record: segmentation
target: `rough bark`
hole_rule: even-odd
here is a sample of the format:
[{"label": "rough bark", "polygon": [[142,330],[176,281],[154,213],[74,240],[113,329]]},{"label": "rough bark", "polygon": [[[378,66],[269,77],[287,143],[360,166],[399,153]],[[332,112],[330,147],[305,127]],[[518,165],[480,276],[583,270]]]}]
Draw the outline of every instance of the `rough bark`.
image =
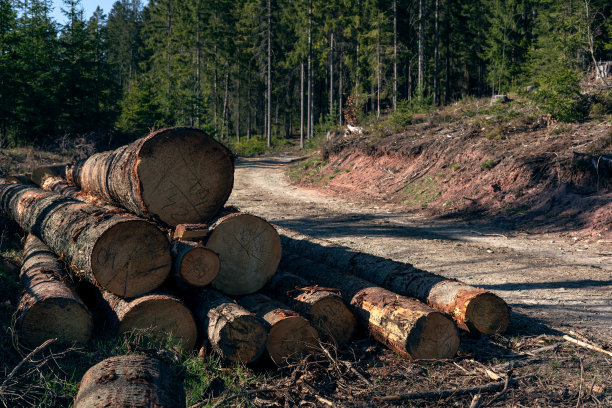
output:
[{"label": "rough bark", "polygon": [[13,175],[5,177],[3,182],[10,183],[27,184],[31,184],[32,182],[30,173],[25,173],[23,174]]},{"label": "rough bark", "polygon": [[360,323],[367,328],[372,337],[396,352],[415,359],[454,358],[459,345],[459,337],[454,323],[445,315],[412,298],[404,297],[359,278],[344,274],[328,266],[299,256],[290,255],[282,257],[281,269],[291,271],[308,280],[324,286],[338,288],[342,293],[344,300],[351,305]]},{"label": "rough bark", "polygon": [[122,297],[132,297],[154,290],[166,279],[171,267],[171,257],[169,243],[165,234],[154,225],[137,217],[125,214],[117,214],[104,208],[92,205],[54,193],[19,184],[0,184],[0,209],[11,217],[25,230],[38,236],[81,277],[106,289]]},{"label": "rough bark", "polygon": [[341,270],[372,282],[394,292],[402,295],[416,298],[439,310],[451,315],[461,329],[489,334],[500,333],[506,331],[509,321],[509,309],[505,301],[496,295],[484,289],[471,286],[456,280],[450,279],[416,268],[409,264],[395,261],[360,252],[326,241],[307,236],[284,228],[276,227],[281,236],[282,244],[286,251],[312,258]]},{"label": "rough bark", "polygon": [[229,295],[244,295],[258,292],[275,273],[281,256],[281,243],[277,232],[268,222],[261,218],[250,214],[234,213],[221,218],[211,226],[211,232],[206,242],[206,247],[218,253],[220,261],[220,269],[219,273],[212,283],[213,287]]},{"label": "rough bark", "polygon": [[250,363],[259,358],[265,349],[267,340],[268,332],[265,322],[239,305],[233,300],[214,290],[201,290],[192,301],[194,314],[203,332],[205,332],[214,350],[225,359],[235,362]]},{"label": "rough bark", "polygon": [[316,350],[318,346],[318,338],[317,331],[310,325],[308,320],[301,316],[296,312],[287,308],[286,306],[262,294],[253,294],[242,298],[237,302],[242,306],[267,322],[270,326],[266,349],[272,361],[279,366],[286,365],[288,361],[297,358],[307,352]]},{"label": "rough bark", "polygon": [[232,189],[234,168],[232,154],[227,148],[199,130],[181,127],[160,130],[114,151],[99,153],[66,169],[66,179],[86,192],[92,194],[141,216],[158,220],[165,224],[172,226],[182,223],[204,223],[211,219],[228,199]]},{"label": "rough bark", "polygon": [[26,240],[24,248],[24,259],[20,274],[21,296],[16,316],[16,326],[18,330],[20,340],[32,346],[38,345],[48,339],[55,338],[62,342],[71,343],[71,342],[86,343],[91,337],[93,326],[92,317],[87,308],[68,281],[68,277],[63,265],[56,255],[39,239],[30,233]]},{"label": "rough bark", "polygon": [[184,288],[203,287],[211,283],[218,274],[220,267],[219,257],[214,251],[196,243],[176,240],[172,242],[173,268],[171,275],[179,287]]},{"label": "rough bark", "polygon": [[188,307],[178,297],[162,293],[147,294],[130,300],[124,300],[107,291],[102,291],[102,297],[109,305],[111,313],[109,317],[112,327],[120,333],[129,332],[135,330],[146,330],[162,341],[170,340],[172,344],[178,344],[185,350],[193,350],[197,337],[197,328],[194,317]]},{"label": "rough bark", "polygon": [[130,407],[146,407],[173,408],[186,406],[185,393],[182,382],[178,376],[165,364],[158,360],[144,355],[121,355],[106,359],[92,367],[86,372],[81,381],[74,405],[75,408]]},{"label": "rough bark", "polygon": [[209,232],[207,225],[203,224],[178,224],[173,233],[173,239],[177,240],[198,242],[204,240],[207,236]]},{"label": "rough bark", "polygon": [[296,311],[307,317],[312,325],[323,339],[332,341],[337,344],[343,344],[348,342],[354,333],[356,322],[355,317],[343,300],[339,290],[332,288],[326,288],[311,284],[304,279],[296,275],[284,272],[278,272],[261,291],[272,298],[279,299]]}]

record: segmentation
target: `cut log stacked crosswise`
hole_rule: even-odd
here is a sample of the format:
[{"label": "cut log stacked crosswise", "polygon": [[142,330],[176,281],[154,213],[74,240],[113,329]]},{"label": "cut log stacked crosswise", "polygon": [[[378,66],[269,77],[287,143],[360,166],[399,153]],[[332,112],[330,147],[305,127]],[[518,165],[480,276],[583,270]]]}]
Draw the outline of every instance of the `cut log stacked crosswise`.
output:
[{"label": "cut log stacked crosswise", "polygon": [[[321,342],[346,343],[354,336],[358,322],[373,339],[401,354],[414,359],[452,358],[460,345],[456,324],[461,328],[491,334],[506,330],[510,312],[505,302],[495,294],[397,262],[367,254],[272,225],[259,216],[222,209],[232,190],[234,166],[230,151],[200,130],[179,127],[160,130],[116,150],[97,154],[79,163],[37,167],[31,174],[0,180],[0,209],[31,234],[26,241],[22,271],[22,296],[17,315],[17,327],[23,341],[34,346],[53,336],[65,341],[87,342],[92,334],[92,313],[98,333],[108,328],[122,333],[143,329],[166,344],[179,344],[186,350],[194,350],[199,340],[230,362],[253,363],[266,350],[274,363],[284,365],[290,358],[321,349]],[[157,362],[135,357],[106,362],[84,377],[75,406],[90,406],[99,387],[103,401],[137,403],[129,394],[147,392],[162,402],[168,389],[156,380],[166,376]],[[96,376],[115,369],[117,384],[125,380],[125,394],[115,394],[96,383]],[[151,374],[152,383],[129,384],[130,372],[141,369]],[[78,282],[82,301],[68,283],[72,279]],[[73,276],[64,275],[63,260]],[[43,324],[53,317],[54,324]]]}]

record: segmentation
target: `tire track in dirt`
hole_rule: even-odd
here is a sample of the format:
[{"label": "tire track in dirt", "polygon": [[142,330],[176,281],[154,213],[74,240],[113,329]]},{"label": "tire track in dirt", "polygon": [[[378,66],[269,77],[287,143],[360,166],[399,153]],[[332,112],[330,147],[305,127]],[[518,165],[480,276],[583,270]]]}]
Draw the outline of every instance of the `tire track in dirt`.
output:
[{"label": "tire track in dirt", "polygon": [[491,290],[505,299],[514,310],[509,335],[521,334],[536,335],[546,331],[556,330],[566,332],[571,329],[580,331],[604,344],[609,343],[612,336],[612,242],[585,240],[568,234],[533,234],[523,231],[508,231],[494,225],[477,222],[463,222],[425,218],[409,214],[396,205],[361,200],[345,199],[329,195],[318,189],[308,189],[290,185],[284,174],[294,157],[267,157],[261,158],[241,159],[237,161],[234,189],[228,204],[263,217],[271,222],[372,254],[410,263],[420,268]]}]

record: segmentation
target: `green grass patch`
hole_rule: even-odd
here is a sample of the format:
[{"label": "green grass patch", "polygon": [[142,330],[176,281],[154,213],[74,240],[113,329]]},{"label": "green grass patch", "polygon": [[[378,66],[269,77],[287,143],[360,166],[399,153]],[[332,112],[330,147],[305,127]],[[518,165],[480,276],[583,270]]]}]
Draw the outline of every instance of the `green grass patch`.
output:
[{"label": "green grass patch", "polygon": [[493,168],[497,163],[492,159],[484,159],[480,164],[481,169],[484,170],[489,170]]},{"label": "green grass patch", "polygon": [[431,177],[425,177],[425,178],[408,184],[400,193],[407,197],[402,201],[404,205],[415,206],[425,206],[438,198],[441,194],[440,186],[435,178]]}]

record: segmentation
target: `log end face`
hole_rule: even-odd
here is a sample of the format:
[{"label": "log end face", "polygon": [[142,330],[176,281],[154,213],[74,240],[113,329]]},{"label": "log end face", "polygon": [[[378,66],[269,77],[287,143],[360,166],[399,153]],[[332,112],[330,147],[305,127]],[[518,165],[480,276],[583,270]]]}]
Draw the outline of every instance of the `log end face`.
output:
[{"label": "log end face", "polygon": [[219,272],[220,266],[219,256],[213,251],[204,247],[195,247],[184,256],[181,263],[181,277],[190,285],[196,287],[203,287],[209,284],[215,279]]},{"label": "log end face", "polygon": [[75,342],[81,344],[87,343],[91,337],[93,328],[93,323],[92,316],[84,305],[73,298],[54,297],[50,297],[33,304],[25,313],[21,320],[20,331],[20,339],[29,345],[36,346],[48,339],[52,338],[56,338],[63,343],[70,343]]},{"label": "log end face", "polygon": [[281,258],[282,251],[280,238],[274,227],[261,218],[250,214],[232,214],[225,217],[216,225],[205,246],[218,254],[220,261],[220,269],[219,273],[212,283],[213,287],[229,295],[238,296],[246,295],[258,292],[276,272]]},{"label": "log end face", "polygon": [[121,297],[135,297],[151,291],[160,286],[169,274],[172,262],[168,238],[162,231],[152,224],[142,220],[130,219],[115,224],[105,231],[95,244],[91,253],[91,270],[97,283],[104,288]]},{"label": "log end face", "polygon": [[268,340],[268,330],[264,321],[251,314],[243,314],[236,317],[225,325],[221,330],[218,337],[218,341],[215,345],[215,349],[226,359],[233,362],[238,362],[246,364],[253,362],[259,358],[264,351]]},{"label": "log end face", "polygon": [[309,316],[311,324],[318,332],[321,337],[331,339],[337,344],[344,344],[349,342],[354,333],[356,325],[356,318],[340,297],[331,296],[322,299],[313,304],[309,312]]},{"label": "log end face", "polygon": [[479,294],[471,299],[468,304],[466,310],[466,326],[470,329],[474,329],[480,333],[489,334],[495,334],[505,332],[509,324],[510,316],[510,311],[506,302],[498,296],[490,292],[485,292]]},{"label": "log end face", "polygon": [[309,323],[307,319],[297,315],[285,318],[273,325],[270,331],[266,348],[273,362],[281,367],[286,364],[288,360],[298,357],[304,353],[318,349],[318,336],[316,331]]},{"label": "log end face", "polygon": [[406,349],[413,359],[436,359],[453,358],[456,354],[459,347],[460,341],[457,329],[454,323],[450,318],[443,314],[438,312],[431,312],[419,318],[415,325],[415,329],[410,334],[407,339]]},{"label": "log end face", "polygon": [[177,343],[185,350],[192,350],[195,346],[197,335],[197,327],[193,315],[183,302],[178,299],[171,296],[156,294],[141,297],[130,302],[129,310],[122,318],[119,324],[119,333],[135,330],[151,330],[153,335],[163,341],[167,340],[173,343]]},{"label": "log end face", "polygon": [[149,214],[170,226],[185,223],[204,223],[210,220],[222,207],[229,197],[233,186],[234,169],[233,158],[228,149],[201,130],[180,127],[163,129],[148,136],[140,148],[136,170],[140,183],[142,201]]}]

